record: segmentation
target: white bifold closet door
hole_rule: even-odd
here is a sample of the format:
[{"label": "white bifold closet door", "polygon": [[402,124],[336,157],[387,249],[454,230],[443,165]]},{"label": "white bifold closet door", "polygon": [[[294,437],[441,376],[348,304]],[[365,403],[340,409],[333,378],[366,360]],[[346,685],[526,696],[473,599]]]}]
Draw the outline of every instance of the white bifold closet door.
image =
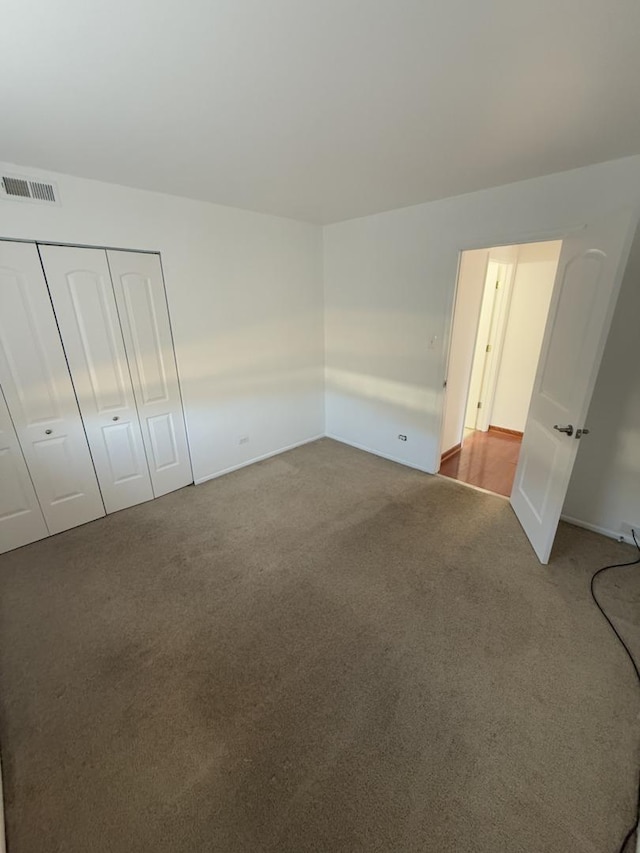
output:
[{"label": "white bifold closet door", "polygon": [[0,553],[13,549],[45,537],[49,534],[9,413],[4,397],[0,390]]},{"label": "white bifold closet door", "polygon": [[39,246],[53,304],[68,361],[105,506],[108,513],[152,499],[153,492],[106,255],[105,250],[55,246]]},{"label": "white bifold closet door", "polygon": [[[0,384],[49,532],[55,533],[103,516],[105,512],[82,423],[36,246],[32,244],[0,241]],[[3,495],[8,487],[3,479],[0,486]]]},{"label": "white bifold closet door", "polygon": [[160,259],[158,255],[137,252],[108,250],[107,255],[127,354],[154,493],[156,497],[187,485],[193,481],[188,449],[185,425]]},{"label": "white bifold closet door", "polygon": [[40,251],[106,508],[110,512],[148,500],[192,482],[192,477],[163,282],[158,256],[132,252],[109,252],[99,249],[50,246],[41,246]]}]

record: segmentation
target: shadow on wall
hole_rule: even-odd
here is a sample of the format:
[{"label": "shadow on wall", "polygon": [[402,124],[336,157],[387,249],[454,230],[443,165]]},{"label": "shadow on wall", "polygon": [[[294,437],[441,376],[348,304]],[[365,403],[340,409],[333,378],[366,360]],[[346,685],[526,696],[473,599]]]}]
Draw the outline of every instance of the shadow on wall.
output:
[{"label": "shadow on wall", "polygon": [[640,226],[635,236],[586,422],[591,432],[588,438],[581,442],[564,509],[566,515],[604,526],[617,533],[622,522],[640,525]]},{"label": "shadow on wall", "polygon": [[429,390],[418,386],[369,374],[332,368],[326,368],[326,385],[333,391],[355,396],[403,408],[408,413],[417,412],[423,415],[429,411],[429,402],[432,396]]},{"label": "shadow on wall", "polygon": [[[203,336],[183,343],[176,338],[176,355],[195,478],[203,478],[254,458],[316,436],[324,431],[324,384],[321,333],[316,315],[300,311],[284,320],[266,317],[263,322],[237,323],[223,333],[217,332],[207,339]],[[102,378],[101,382],[104,393],[119,396],[118,375],[112,363],[93,363],[93,368]],[[38,391],[44,400],[51,399],[52,387],[62,387],[57,377],[42,376],[42,386]]]},{"label": "shadow on wall", "polygon": [[[215,390],[215,400],[227,400],[245,396],[248,389],[261,388],[269,389],[281,381],[287,389],[289,378],[322,368],[321,348],[309,317],[300,316],[283,322],[272,320],[233,327],[222,332],[217,331],[209,338],[186,342],[176,339],[176,353],[181,381],[185,384],[203,383]],[[189,364],[190,368],[183,368],[182,364]],[[295,363],[291,362],[295,352]]]},{"label": "shadow on wall", "polygon": [[[214,358],[211,357],[211,340],[202,340],[202,352],[197,342],[176,346],[176,355],[183,394],[187,383],[201,383],[215,391],[215,397],[205,395],[209,405],[245,397],[250,393],[272,394],[275,387],[285,391],[296,391],[309,386],[309,380],[316,381],[322,369],[319,347],[303,329],[292,333],[288,323],[284,324],[265,323],[234,330],[228,334],[216,336]],[[114,383],[117,379],[112,362],[92,362],[92,368],[103,377],[102,385],[108,392],[119,393]],[[41,384],[30,382],[34,389],[34,396],[48,400],[52,392],[49,384],[45,384],[47,377],[43,377]],[[184,363],[198,364],[198,369],[181,370],[180,365],[181,356]],[[59,377],[51,374],[49,365],[49,375],[59,384]],[[296,354],[295,364],[291,360],[292,348]]]},{"label": "shadow on wall", "polygon": [[[423,313],[342,309],[327,312],[326,319],[328,330],[325,373],[327,424],[329,434],[424,470],[431,470],[429,466],[437,453],[440,416],[439,403],[442,389],[441,366],[441,342],[437,338],[430,347],[427,330],[434,325]],[[397,440],[399,435],[407,435],[407,442]]]},{"label": "shadow on wall", "polygon": [[[190,442],[197,450],[194,466],[195,479],[209,476],[257,457],[322,434],[324,430],[324,371],[320,331],[315,316],[301,312],[283,321],[267,316],[263,322],[238,323],[231,328],[213,331],[210,337],[187,341],[176,338],[176,352]],[[251,440],[240,446],[240,439],[244,436]]]}]

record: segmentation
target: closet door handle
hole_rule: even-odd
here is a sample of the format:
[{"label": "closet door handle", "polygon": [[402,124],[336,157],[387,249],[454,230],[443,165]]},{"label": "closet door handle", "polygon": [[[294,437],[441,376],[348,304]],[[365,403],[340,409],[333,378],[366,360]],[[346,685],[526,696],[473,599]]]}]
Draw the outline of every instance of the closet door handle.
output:
[{"label": "closet door handle", "polygon": [[114,421],[114,422],[119,420],[119,416],[113,416],[112,420]]},{"label": "closet door handle", "polygon": [[46,429],[45,432],[45,434],[49,435],[52,434],[52,429]]}]

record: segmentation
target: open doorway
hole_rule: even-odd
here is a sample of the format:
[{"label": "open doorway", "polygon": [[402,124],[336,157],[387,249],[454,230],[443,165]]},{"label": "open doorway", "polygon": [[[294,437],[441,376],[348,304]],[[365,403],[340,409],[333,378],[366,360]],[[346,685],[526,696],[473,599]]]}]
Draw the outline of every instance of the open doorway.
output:
[{"label": "open doorway", "polygon": [[452,331],[442,433],[440,474],[508,497],[511,493],[556,276],[562,241],[556,240],[466,251],[461,256]]}]

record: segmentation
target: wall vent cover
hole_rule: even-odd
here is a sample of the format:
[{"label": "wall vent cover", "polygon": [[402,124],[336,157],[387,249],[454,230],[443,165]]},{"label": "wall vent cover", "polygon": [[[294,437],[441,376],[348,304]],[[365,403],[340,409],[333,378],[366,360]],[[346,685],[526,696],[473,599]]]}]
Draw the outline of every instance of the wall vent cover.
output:
[{"label": "wall vent cover", "polygon": [[0,197],[9,200],[37,202],[38,203],[59,204],[59,196],[57,186],[52,183],[33,180],[25,177],[10,175],[2,175],[0,179]]}]

